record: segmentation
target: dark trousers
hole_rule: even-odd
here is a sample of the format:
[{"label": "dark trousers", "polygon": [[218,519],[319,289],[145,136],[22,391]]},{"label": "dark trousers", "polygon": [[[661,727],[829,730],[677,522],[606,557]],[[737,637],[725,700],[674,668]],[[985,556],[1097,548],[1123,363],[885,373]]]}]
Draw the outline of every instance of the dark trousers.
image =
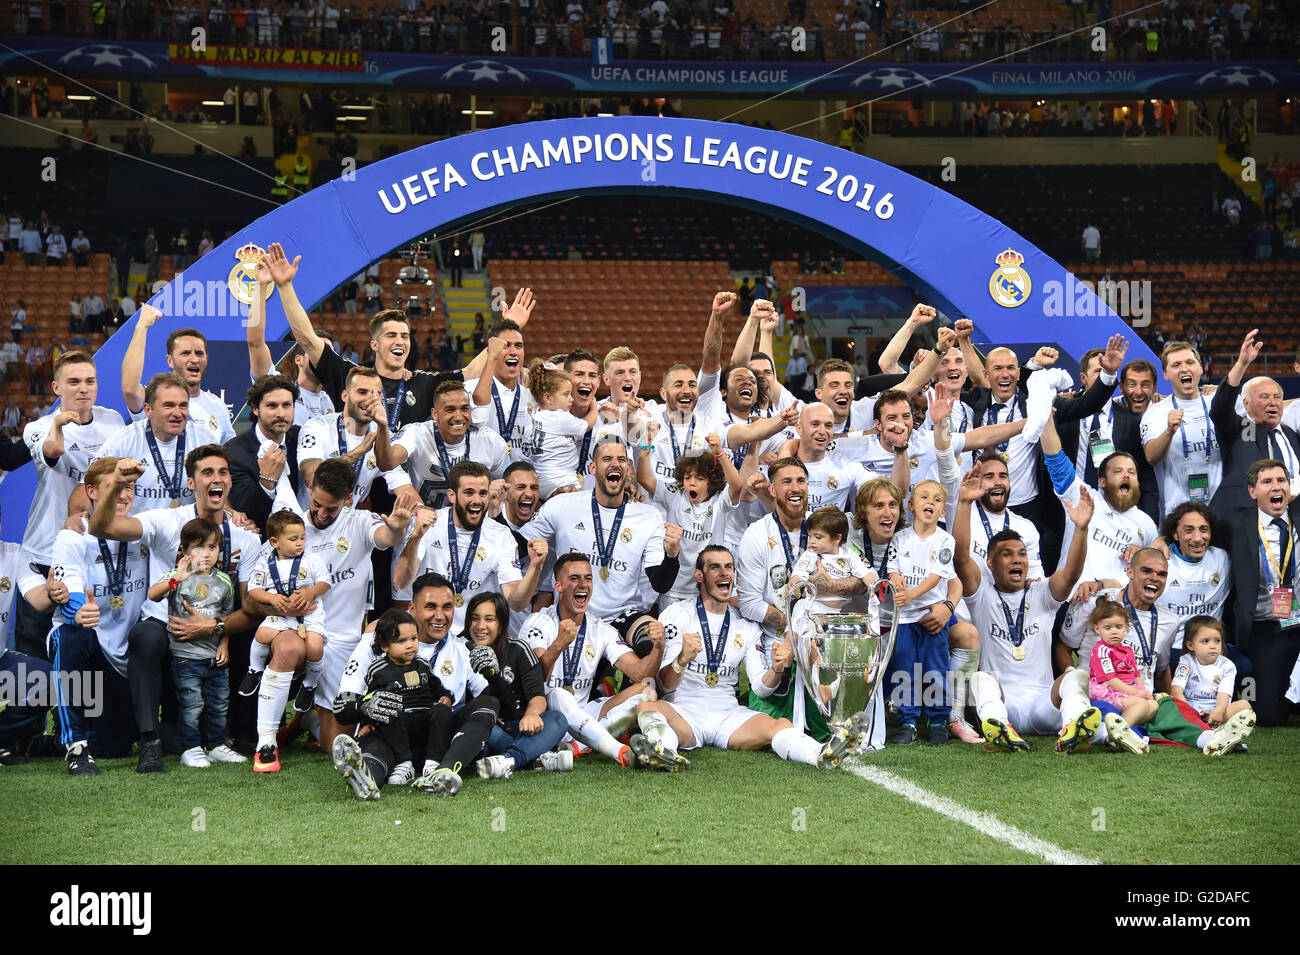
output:
[{"label": "dark trousers", "polygon": [[[14,633],[15,639],[15,648],[21,653],[48,660],[47,639],[51,628],[53,611],[39,612],[18,593],[17,597]],[[48,576],[49,566],[38,567],[39,571]]]},{"label": "dark trousers", "polygon": [[1270,726],[1284,723],[1292,705],[1284,696],[1288,687],[1290,674],[1300,653],[1300,625],[1282,629],[1278,620],[1255,620],[1252,625],[1248,638],[1238,641],[1242,651],[1250,658],[1254,668],[1255,698],[1252,704],[1257,716],[1259,725]]},{"label": "dark trousers", "polygon": [[62,742],[67,745],[84,740],[88,742],[91,753],[100,758],[121,758],[129,754],[136,735],[128,684],[102,652],[96,630],[65,623],[51,634],[51,647]]},{"label": "dark trousers", "polygon": [[159,620],[145,619],[134,625],[128,635],[128,680],[135,719],[142,739],[160,738],[160,710],[167,716],[166,723],[175,724],[179,710],[171,669],[170,643],[166,625]]},{"label": "dark trousers", "polygon": [[401,762],[408,760],[415,762],[415,754],[422,752],[424,761],[431,760],[460,774],[477,760],[496,721],[500,703],[494,697],[482,696],[470,701],[456,711],[440,703],[426,711],[414,713],[386,726],[378,726],[370,733],[360,738],[360,745],[369,770],[378,785],[382,786],[393,768]]},{"label": "dark trousers", "polygon": [[21,743],[29,737],[44,732],[45,718],[51,702],[51,667],[45,659],[11,651],[0,654],[0,672],[7,675],[0,685],[0,747],[17,752],[22,752]]}]

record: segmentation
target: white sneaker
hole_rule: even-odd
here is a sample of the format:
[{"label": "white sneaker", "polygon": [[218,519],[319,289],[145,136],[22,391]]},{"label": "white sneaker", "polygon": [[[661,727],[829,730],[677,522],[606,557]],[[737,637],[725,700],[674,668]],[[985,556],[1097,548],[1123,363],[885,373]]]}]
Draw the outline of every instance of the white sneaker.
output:
[{"label": "white sneaker", "polygon": [[204,750],[200,747],[194,747],[181,754],[180,761],[183,766],[198,768],[209,768],[212,764]]},{"label": "white sneaker", "polygon": [[514,758],[504,755],[495,755],[480,758],[476,763],[478,774],[481,778],[487,779],[492,778],[510,778],[515,768]]},{"label": "white sneaker", "polygon": [[1230,718],[1213,731],[1209,740],[1203,748],[1204,754],[1212,756],[1221,756],[1241,746],[1243,740],[1253,733],[1256,721],[1256,716],[1253,710],[1246,709]]},{"label": "white sneaker", "polygon": [[1118,714],[1110,713],[1105,716],[1104,722],[1109,739],[1122,749],[1135,754],[1144,754],[1148,752],[1149,745],[1146,739],[1134,731],[1128,723]]},{"label": "white sneaker", "polygon": [[411,784],[416,778],[416,773],[412,762],[408,760],[400,763],[392,769],[386,783],[395,786],[406,786]]},{"label": "white sneaker", "polygon": [[207,756],[211,763],[245,763],[248,761],[246,757],[224,744],[222,744],[208,751]]},{"label": "white sneaker", "polygon": [[535,769],[544,771],[563,772],[572,771],[574,758],[571,750],[544,752],[535,762]]}]

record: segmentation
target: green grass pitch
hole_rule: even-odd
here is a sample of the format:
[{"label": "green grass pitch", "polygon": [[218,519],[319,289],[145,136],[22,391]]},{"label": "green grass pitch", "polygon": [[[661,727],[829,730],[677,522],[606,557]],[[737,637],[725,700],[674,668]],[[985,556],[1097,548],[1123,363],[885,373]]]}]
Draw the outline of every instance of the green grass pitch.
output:
[{"label": "green grass pitch", "polygon": [[[103,761],[97,779],[72,779],[54,759],[0,769],[4,808],[0,832],[0,862],[25,864],[276,863],[1037,863],[1043,860],[844,771],[822,772],[763,753],[692,752],[693,771],[679,775],[621,770],[601,757],[584,757],[571,774],[521,772],[508,780],[482,780],[471,774],[454,800],[385,787],[381,801],[366,805],[355,800],[325,754],[290,749],[282,754],[283,773],[255,778],[250,765],[188,769],[169,756],[165,775],[140,777],[133,759]],[[1097,751],[1067,757],[1052,752],[1052,740],[1035,738],[1028,754],[985,754],[969,745],[891,747],[861,760],[1074,854],[1105,863],[1300,863],[1300,792],[1300,729],[1264,729],[1249,739],[1250,753],[1213,759],[1189,750],[1155,747],[1147,757]]]}]

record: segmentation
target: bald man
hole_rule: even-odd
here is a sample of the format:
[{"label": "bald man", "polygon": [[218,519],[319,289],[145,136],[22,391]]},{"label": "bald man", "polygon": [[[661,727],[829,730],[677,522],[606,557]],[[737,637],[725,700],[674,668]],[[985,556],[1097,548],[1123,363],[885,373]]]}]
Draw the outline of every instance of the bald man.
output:
[{"label": "bald man", "polygon": [[797,445],[794,456],[804,463],[808,472],[809,511],[830,505],[845,511],[851,510],[858,486],[865,483],[871,477],[860,464],[828,449],[834,439],[835,420],[832,410],[824,403],[818,402],[805,406],[799,417]]}]

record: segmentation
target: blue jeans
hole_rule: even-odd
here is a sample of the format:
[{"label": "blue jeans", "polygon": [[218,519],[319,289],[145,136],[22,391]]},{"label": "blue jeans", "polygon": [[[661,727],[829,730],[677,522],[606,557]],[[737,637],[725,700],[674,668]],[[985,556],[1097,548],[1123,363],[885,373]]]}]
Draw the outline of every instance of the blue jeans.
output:
[{"label": "blue jeans", "polygon": [[519,721],[506,721],[504,727],[496,724],[491,731],[486,746],[487,755],[503,754],[513,757],[517,768],[522,769],[542,754],[551,750],[558,744],[568,730],[567,720],[560,712],[548,709],[541,716],[544,728],[533,736],[519,732]]},{"label": "blue jeans", "polygon": [[951,621],[938,633],[929,635],[919,623],[899,624],[889,677],[891,694],[895,704],[899,724],[915,724],[924,713],[932,722],[948,723],[949,705],[947,672],[949,663],[948,637]]},{"label": "blue jeans", "polygon": [[202,659],[187,659],[172,657],[171,667],[180,706],[178,741],[182,752],[199,746],[209,749],[225,744],[226,720],[229,689],[229,676],[226,668],[217,666],[214,658]]}]

